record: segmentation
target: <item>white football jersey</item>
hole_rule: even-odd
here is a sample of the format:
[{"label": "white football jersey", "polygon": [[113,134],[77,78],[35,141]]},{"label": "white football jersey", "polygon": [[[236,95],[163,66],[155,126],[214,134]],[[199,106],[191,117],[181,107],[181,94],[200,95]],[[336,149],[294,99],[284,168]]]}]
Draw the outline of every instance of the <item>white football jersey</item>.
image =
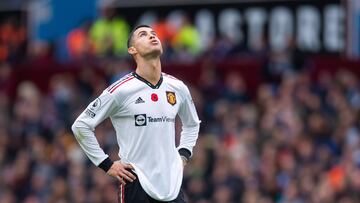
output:
[{"label": "white football jersey", "polygon": [[[183,167],[181,158],[178,151],[180,149],[187,149],[192,155],[192,150],[198,137],[199,127],[200,121],[197,115],[195,107],[189,91],[186,85],[181,81],[163,72],[157,85],[153,85],[134,72],[120,79],[109,87],[83,111],[73,124],[72,129],[77,140],[84,151],[89,158],[95,165],[99,166],[108,156],[100,147],[94,134],[95,127],[109,116],[116,132],[117,140],[119,147],[119,156],[122,162],[130,164],[133,166],[138,177],[141,185],[148,195],[157,200],[166,201],[170,201],[176,198],[178,194],[182,183],[183,173]],[[175,142],[175,120],[177,114],[182,122],[182,131],[179,145],[176,149]]]}]

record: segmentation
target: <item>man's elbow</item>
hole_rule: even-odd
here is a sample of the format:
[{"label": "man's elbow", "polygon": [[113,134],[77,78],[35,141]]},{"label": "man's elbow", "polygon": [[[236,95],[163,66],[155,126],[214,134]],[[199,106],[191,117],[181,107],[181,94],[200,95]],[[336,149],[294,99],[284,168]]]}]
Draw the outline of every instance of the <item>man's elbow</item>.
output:
[{"label": "man's elbow", "polygon": [[190,125],[183,126],[183,130],[191,134],[197,134],[199,132],[200,128],[200,122],[195,122]]},{"label": "man's elbow", "polygon": [[200,125],[201,121],[199,120],[195,123],[195,127],[197,130],[198,132],[200,129]]},{"label": "man's elbow", "polygon": [[80,129],[80,125],[79,121],[76,120],[73,124],[72,123],[71,129],[75,137],[78,138],[79,134],[80,134],[79,129]]}]

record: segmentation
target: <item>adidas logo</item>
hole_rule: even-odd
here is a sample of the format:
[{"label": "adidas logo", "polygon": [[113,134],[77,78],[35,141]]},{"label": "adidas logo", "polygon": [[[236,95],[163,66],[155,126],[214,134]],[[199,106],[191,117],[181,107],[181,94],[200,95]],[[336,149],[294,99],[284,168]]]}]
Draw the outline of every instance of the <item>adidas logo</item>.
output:
[{"label": "adidas logo", "polygon": [[144,103],[146,102],[140,97],[135,101],[135,104]]}]

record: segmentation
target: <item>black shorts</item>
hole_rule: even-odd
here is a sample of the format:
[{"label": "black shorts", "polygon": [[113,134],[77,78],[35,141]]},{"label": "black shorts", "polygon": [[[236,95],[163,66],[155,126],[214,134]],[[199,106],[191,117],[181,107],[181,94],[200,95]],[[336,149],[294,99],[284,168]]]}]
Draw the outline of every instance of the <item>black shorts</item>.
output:
[{"label": "black shorts", "polygon": [[[119,184],[119,190],[118,199],[119,203],[160,203],[163,201],[158,201],[150,197],[142,188],[137,176],[132,172],[136,177],[136,179],[132,182],[126,181],[126,185]],[[167,202],[170,203],[186,203],[185,196],[182,190],[180,190],[178,197],[174,200]]]}]

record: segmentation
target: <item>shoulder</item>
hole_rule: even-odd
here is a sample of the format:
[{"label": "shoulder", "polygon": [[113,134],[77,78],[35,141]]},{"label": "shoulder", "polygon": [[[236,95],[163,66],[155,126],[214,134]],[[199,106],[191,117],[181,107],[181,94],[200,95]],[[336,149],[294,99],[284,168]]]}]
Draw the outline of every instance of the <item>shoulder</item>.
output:
[{"label": "shoulder", "polygon": [[189,90],[187,86],[182,80],[178,79],[175,77],[171,75],[164,73],[163,72],[164,80],[165,80],[172,86],[177,90],[178,90],[181,96],[186,97],[187,94],[189,94]]},{"label": "shoulder", "polygon": [[164,80],[169,83],[179,88],[182,88],[182,86],[186,85],[179,79],[171,75],[166,73],[162,73]]},{"label": "shoulder", "polygon": [[129,73],[110,85],[106,90],[111,94],[111,93],[118,92],[119,89],[124,89],[124,86],[131,83],[131,82],[134,78],[133,74],[131,73]]},{"label": "shoulder", "polygon": [[167,78],[170,79],[177,81],[182,81],[177,78],[169,74],[162,72],[162,75]]}]

